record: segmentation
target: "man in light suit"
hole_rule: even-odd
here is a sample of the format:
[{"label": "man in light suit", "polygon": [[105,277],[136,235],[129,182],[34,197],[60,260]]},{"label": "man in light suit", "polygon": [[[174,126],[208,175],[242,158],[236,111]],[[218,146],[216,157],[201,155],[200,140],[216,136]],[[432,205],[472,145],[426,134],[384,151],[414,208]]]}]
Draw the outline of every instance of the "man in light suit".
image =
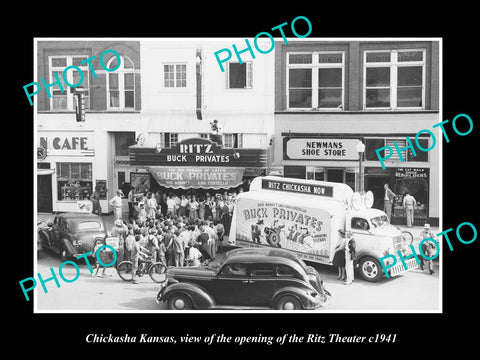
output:
[{"label": "man in light suit", "polygon": [[414,208],[416,204],[416,199],[408,192],[407,192],[404,197],[403,202],[403,207],[404,207],[406,211],[407,223],[407,227],[413,227],[414,221]]},{"label": "man in light suit", "polygon": [[391,217],[392,207],[395,195],[392,190],[389,189],[389,185],[385,183],[384,187],[385,191],[384,202],[384,211],[386,214],[389,220],[390,221],[391,221]]}]

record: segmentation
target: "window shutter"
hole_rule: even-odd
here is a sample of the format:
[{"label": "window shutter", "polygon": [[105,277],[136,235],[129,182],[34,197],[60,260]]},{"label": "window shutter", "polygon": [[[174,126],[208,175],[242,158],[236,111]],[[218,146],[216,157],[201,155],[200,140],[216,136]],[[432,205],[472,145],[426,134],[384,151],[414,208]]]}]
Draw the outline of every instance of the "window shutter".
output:
[{"label": "window shutter", "polygon": [[246,79],[247,77],[247,88],[253,88],[253,63],[251,62],[247,62],[246,64],[247,74]]}]

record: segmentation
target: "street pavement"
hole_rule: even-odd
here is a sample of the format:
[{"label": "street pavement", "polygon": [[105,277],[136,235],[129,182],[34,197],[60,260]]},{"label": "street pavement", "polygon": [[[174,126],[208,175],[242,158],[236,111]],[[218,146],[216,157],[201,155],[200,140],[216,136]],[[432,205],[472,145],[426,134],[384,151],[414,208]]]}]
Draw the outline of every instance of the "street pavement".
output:
[{"label": "street pavement", "polygon": [[[350,285],[346,285],[341,281],[336,279],[337,271],[335,267],[325,265],[313,264],[322,276],[326,288],[332,295],[331,304],[317,311],[348,312],[433,312],[440,310],[440,284],[438,263],[434,263],[435,272],[432,276],[426,271],[416,269],[389,279],[384,278],[377,283],[371,283],[361,279],[359,274],[355,273],[356,280]],[[156,304],[155,297],[161,286],[152,281],[148,275],[138,278],[138,285],[123,281],[118,275],[114,268],[108,268],[106,272],[109,277],[91,277],[87,266],[79,261],[80,275],[76,282],[66,283],[59,278],[60,288],[56,286],[54,280],[46,283],[48,293],[44,293],[39,283],[35,293],[36,309],[40,312],[149,312],[161,310],[168,311],[165,303]],[[62,261],[56,255],[46,251],[41,251],[38,256],[36,272],[42,274],[45,279],[50,276],[50,267],[57,273]],[[72,279],[77,275],[74,266],[63,266],[62,273],[65,278]],[[220,262],[224,254],[219,254],[214,262]]]},{"label": "street pavement", "polygon": [[[440,310],[441,304],[439,265],[438,259],[434,264],[435,273],[431,275],[425,270],[416,269],[389,279],[384,278],[379,283],[371,283],[361,279],[359,273],[355,273],[356,280],[350,286],[337,279],[337,269],[331,265],[311,264],[317,269],[324,280],[325,286],[332,294],[331,304],[318,311],[349,312],[433,312]],[[76,281],[67,283],[59,279],[61,287],[57,288],[54,281],[46,282],[48,293],[44,293],[39,283],[35,295],[36,311],[57,312],[148,312],[162,310],[168,311],[165,304],[156,305],[155,298],[160,286],[153,282],[147,274],[139,279],[138,284],[122,281],[114,268],[107,268],[108,278],[92,277],[84,261],[79,261],[80,275]],[[35,273],[41,273],[46,279],[51,267],[57,273],[62,262],[57,255],[47,251],[39,251]],[[69,265],[62,268],[64,278],[71,279],[77,275],[74,266]],[[414,236],[414,247],[419,248],[421,226],[408,229]],[[113,216],[104,216],[107,229],[113,228]],[[45,220],[53,216],[50,214],[39,214],[39,220]],[[224,253],[218,253],[215,262],[222,261]],[[438,233],[438,228],[432,228],[432,232]]]}]

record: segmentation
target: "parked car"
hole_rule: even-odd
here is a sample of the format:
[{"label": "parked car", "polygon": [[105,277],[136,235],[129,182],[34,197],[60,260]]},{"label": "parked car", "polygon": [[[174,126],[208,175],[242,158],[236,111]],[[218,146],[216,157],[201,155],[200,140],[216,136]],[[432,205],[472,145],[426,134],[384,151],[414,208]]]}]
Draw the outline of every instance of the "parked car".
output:
[{"label": "parked car", "polygon": [[169,309],[176,310],[226,308],[271,308],[285,310],[316,309],[328,303],[331,296],[324,286],[321,277],[313,267],[308,266],[292,252],[276,248],[244,248],[229,251],[222,262],[216,266],[180,267],[168,267],[166,279],[156,297],[156,303],[167,302]]},{"label": "parked car", "polygon": [[49,221],[37,227],[38,235],[38,240],[42,249],[48,249],[58,253],[63,261],[93,251],[96,242],[100,242],[104,245],[107,234],[103,218],[95,214],[85,213],[63,213],[55,216],[54,221]]}]

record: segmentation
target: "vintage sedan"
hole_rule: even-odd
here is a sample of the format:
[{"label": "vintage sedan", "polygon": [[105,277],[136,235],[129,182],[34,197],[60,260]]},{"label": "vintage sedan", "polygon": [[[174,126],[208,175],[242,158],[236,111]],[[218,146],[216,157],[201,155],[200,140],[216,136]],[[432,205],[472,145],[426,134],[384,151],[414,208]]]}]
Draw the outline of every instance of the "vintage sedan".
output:
[{"label": "vintage sedan", "polygon": [[104,245],[107,234],[103,218],[95,214],[85,213],[63,213],[55,216],[54,220],[48,222],[42,226],[38,226],[38,238],[42,248],[52,250],[61,256],[62,261],[93,251],[96,242],[100,242]]},{"label": "vintage sedan", "polygon": [[330,294],[324,287],[321,277],[313,267],[308,266],[295,255],[288,251],[276,248],[245,248],[232,250],[226,254],[222,262],[215,266],[183,267],[170,267],[167,271],[166,279],[156,297],[156,303],[167,302],[169,309],[176,310],[199,309],[211,309],[264,308],[285,310],[316,309],[328,303],[330,299]]}]

